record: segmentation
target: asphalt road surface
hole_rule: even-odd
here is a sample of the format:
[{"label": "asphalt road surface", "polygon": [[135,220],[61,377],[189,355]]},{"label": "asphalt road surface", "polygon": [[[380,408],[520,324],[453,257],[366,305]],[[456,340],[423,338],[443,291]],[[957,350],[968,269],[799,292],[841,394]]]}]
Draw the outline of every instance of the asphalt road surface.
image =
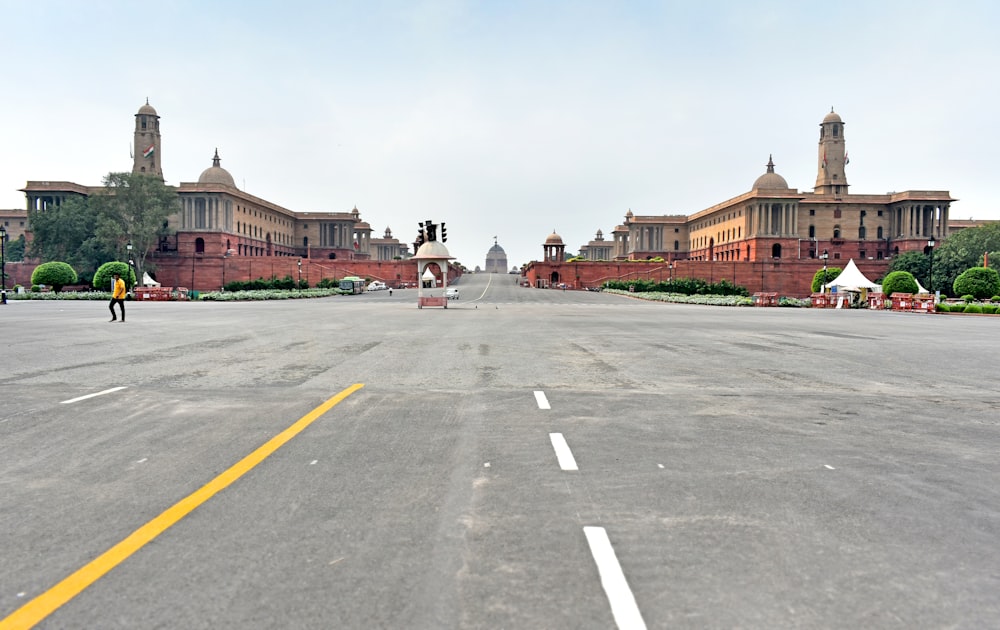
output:
[{"label": "asphalt road surface", "polygon": [[10,301],[0,312],[0,628],[615,628],[985,628],[1000,621],[1000,396],[996,384],[1000,318],[776,308],[726,308],[654,303],[603,293],[519,288],[513,275],[464,276],[450,308],[417,308],[414,289],[310,300],[234,303],[127,303],[127,323],[110,323],[106,303]]}]

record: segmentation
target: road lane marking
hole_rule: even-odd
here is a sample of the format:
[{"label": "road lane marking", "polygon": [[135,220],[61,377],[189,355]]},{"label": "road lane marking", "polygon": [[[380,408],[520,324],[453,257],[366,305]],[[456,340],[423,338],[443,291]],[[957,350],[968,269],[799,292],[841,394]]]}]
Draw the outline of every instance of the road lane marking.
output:
[{"label": "road lane marking", "polygon": [[824,464],[826,465],[824,465],[827,469],[831,470],[835,470],[836,469],[832,466]]},{"label": "road lane marking", "polygon": [[575,459],[564,437],[561,433],[550,433],[549,435],[559,463],[562,470],[574,471],[578,469]]},{"label": "road lane marking", "polygon": [[605,529],[601,527],[588,526],[583,529],[599,571],[602,585],[608,598],[617,627],[621,630],[645,630],[646,626],[610,542]]},{"label": "road lane marking", "polygon": [[534,394],[539,409],[551,409],[551,408],[544,392],[542,391],[535,391]]},{"label": "road lane marking", "polygon": [[317,407],[202,487],[172,506],[102,554],[55,585],[14,611],[10,616],[0,620],[0,630],[9,630],[32,627],[127,559],[137,551],[198,507],[239,479],[333,407],[364,386],[363,384],[354,384]]},{"label": "road lane marking", "polygon": [[127,386],[121,386],[95,393],[90,394],[67,400],[61,402],[60,404],[69,404],[99,396],[111,393],[122,390],[127,388]]}]

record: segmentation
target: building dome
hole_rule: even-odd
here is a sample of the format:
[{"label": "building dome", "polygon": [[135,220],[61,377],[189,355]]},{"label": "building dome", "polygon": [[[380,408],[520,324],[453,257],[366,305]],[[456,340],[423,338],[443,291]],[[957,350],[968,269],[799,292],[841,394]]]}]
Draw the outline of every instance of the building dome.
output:
[{"label": "building dome", "polygon": [[554,231],[553,233],[546,238],[545,243],[547,245],[563,245],[563,241],[559,235]]},{"label": "building dome", "polygon": [[143,115],[147,115],[158,116],[156,111],[149,103],[147,98],[146,103],[139,108],[137,114]]},{"label": "building dome", "polygon": [[485,271],[489,273],[506,273],[507,269],[507,257],[505,251],[496,241],[487,253],[485,267]]},{"label": "building dome", "polygon": [[826,115],[823,120],[823,123],[842,123],[842,119],[838,114],[834,112],[833,108],[831,108],[831,112]]},{"label": "building dome", "polygon": [[225,169],[220,166],[220,159],[216,148],[213,160],[213,166],[203,171],[199,177],[198,184],[220,184],[229,186],[235,188],[235,183],[231,174]]},{"label": "building dome", "polygon": [[785,179],[774,171],[773,160],[770,155],[766,173],[760,176],[754,183],[752,189],[755,190],[773,190],[777,189],[782,190],[788,189],[788,185]]}]

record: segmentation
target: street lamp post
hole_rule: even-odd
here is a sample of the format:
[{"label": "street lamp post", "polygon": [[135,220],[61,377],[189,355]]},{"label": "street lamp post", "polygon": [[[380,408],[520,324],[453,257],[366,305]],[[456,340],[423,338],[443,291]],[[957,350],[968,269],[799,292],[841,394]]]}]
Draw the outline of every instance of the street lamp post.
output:
[{"label": "street lamp post", "polygon": [[[132,254],[133,246],[130,240],[126,246],[128,263],[131,274],[134,278],[135,274],[135,270],[134,261]],[[137,278],[136,280],[136,284],[140,284]]]},{"label": "street lamp post", "polygon": [[670,281],[672,284],[673,278],[673,264],[671,261],[669,264],[668,262],[669,276]]},{"label": "street lamp post", "polygon": [[297,263],[298,267],[298,283],[297,288],[301,289],[301,280],[302,264],[302,260],[303,259],[299,258]]},{"label": "street lamp post", "polygon": [[823,250],[823,254],[819,256],[823,261],[823,283],[821,287],[823,293],[825,294],[827,291],[826,285],[827,281],[827,270],[828,250]]},{"label": "street lamp post", "polygon": [[0,305],[7,305],[6,286],[5,263],[5,242],[7,238],[6,226],[0,225]]},{"label": "street lamp post", "polygon": [[933,288],[933,251],[936,244],[935,238],[932,234],[927,242],[929,258],[929,278],[928,280],[929,284],[928,289],[932,295],[936,295],[936,294]]}]

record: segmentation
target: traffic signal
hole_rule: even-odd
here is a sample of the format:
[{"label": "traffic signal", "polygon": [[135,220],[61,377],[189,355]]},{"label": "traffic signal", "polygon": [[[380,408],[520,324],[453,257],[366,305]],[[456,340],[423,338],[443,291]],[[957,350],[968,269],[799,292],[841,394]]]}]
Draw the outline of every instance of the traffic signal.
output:
[{"label": "traffic signal", "polygon": [[443,221],[440,225],[440,229],[441,233],[440,235],[442,243],[447,241],[447,237],[445,224]]},{"label": "traffic signal", "polygon": [[423,244],[424,244],[425,240],[425,236],[424,223],[421,221],[418,225],[418,234],[417,239],[415,243],[416,247],[418,247]]}]

